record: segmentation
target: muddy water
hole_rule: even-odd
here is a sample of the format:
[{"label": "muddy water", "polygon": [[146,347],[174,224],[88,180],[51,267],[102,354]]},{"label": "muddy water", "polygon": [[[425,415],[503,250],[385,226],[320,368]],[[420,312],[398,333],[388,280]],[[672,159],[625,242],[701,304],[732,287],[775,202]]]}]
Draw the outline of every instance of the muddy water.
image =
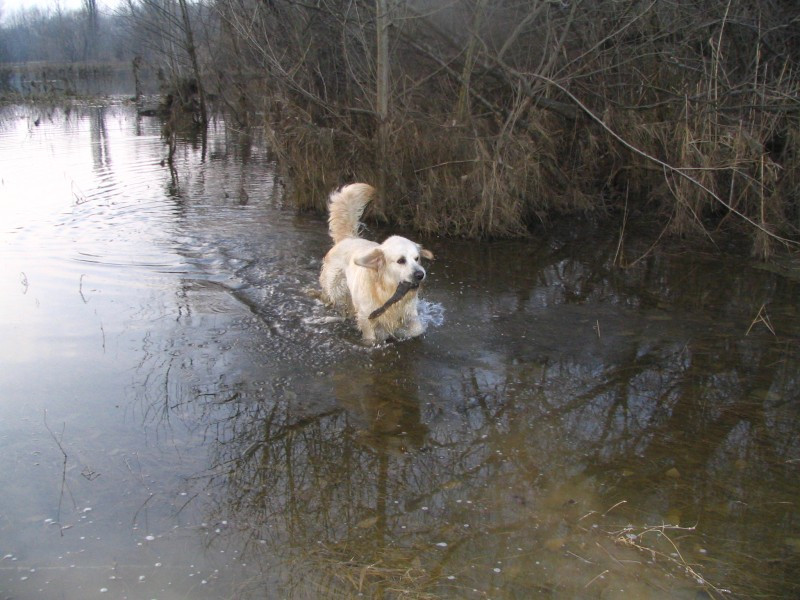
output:
[{"label": "muddy water", "polygon": [[5,108],[0,119],[0,544],[0,589],[3,598],[655,598],[792,597],[799,594],[800,326],[798,270],[777,274],[746,261],[664,250],[644,255],[651,242],[558,233],[526,242],[474,243],[424,240],[435,254],[422,306],[428,332],[418,340],[366,349],[351,324],[339,321],[313,297],[321,257],[329,245],[323,217],[297,214],[283,204],[283,191],[259,137],[238,135],[215,122],[206,140],[182,139],[171,173],[157,122],[138,118],[125,106],[42,111],[28,107]]}]

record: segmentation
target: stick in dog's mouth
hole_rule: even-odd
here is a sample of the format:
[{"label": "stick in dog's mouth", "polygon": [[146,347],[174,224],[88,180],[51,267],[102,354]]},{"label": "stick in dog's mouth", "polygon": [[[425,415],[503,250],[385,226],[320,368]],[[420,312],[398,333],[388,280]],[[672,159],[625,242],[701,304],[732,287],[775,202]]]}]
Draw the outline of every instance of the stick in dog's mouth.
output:
[{"label": "stick in dog's mouth", "polygon": [[399,301],[410,291],[419,287],[419,283],[406,282],[404,281],[399,283],[394,293],[382,306],[375,310],[369,315],[369,319],[375,319],[381,315],[390,307]]}]

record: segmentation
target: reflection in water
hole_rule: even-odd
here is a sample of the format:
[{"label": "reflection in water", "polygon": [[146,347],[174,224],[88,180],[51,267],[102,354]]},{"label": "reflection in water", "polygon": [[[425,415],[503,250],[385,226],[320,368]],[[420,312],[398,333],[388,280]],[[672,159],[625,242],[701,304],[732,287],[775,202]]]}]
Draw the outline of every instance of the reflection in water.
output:
[{"label": "reflection in water", "polygon": [[91,136],[91,148],[94,166],[102,177],[103,170],[111,166],[110,154],[108,136],[106,129],[105,114],[107,107],[103,106],[97,106],[90,109],[89,116],[89,120]]},{"label": "reflection in water", "polygon": [[[281,584],[303,597],[321,589],[369,595],[500,596],[539,594],[639,597],[696,597],[697,590],[720,597],[731,587],[741,594],[792,588],[793,547],[782,531],[754,534],[753,523],[791,522],[796,488],[793,476],[798,434],[789,398],[797,397],[796,348],[766,332],[744,337],[749,312],[717,299],[713,323],[702,312],[710,297],[703,287],[684,286],[680,305],[645,280],[657,265],[649,264],[618,279],[601,265],[592,267],[575,246],[564,259],[544,250],[530,257],[529,268],[488,288],[469,280],[473,272],[459,269],[457,256],[491,274],[523,248],[500,246],[490,262],[461,247],[448,267],[459,278],[436,291],[448,301],[449,321],[421,342],[390,346],[364,356],[352,353],[317,374],[314,382],[295,374],[264,395],[238,391],[235,410],[222,417],[211,485],[217,492],[219,519],[245,524],[260,562],[281,559]],[[704,269],[703,263],[672,258],[659,268],[661,285],[672,294],[670,275],[680,282],[688,269]],[[764,569],[757,574],[748,569],[763,542]],[[777,307],[790,300],[793,289],[786,298],[773,291],[769,299]],[[784,549],[783,559],[773,553],[776,544]]]},{"label": "reflection in water", "polygon": [[[442,598],[614,598],[791,597],[797,594],[799,433],[797,414],[800,317],[797,312],[798,281],[740,262],[662,250],[634,263],[650,243],[626,240],[628,268],[620,269],[616,237],[568,232],[537,241],[483,244],[430,240],[436,257],[424,295],[429,328],[424,338],[366,349],[349,322],[336,322],[311,292],[328,242],[324,220],[286,210],[258,140],[232,134],[219,121],[206,143],[178,142],[175,174],[159,164],[165,154],[158,123],[147,124],[122,107],[53,117],[43,128],[64,146],[64,157],[91,156],[54,164],[64,181],[38,196],[14,176],[3,179],[9,197],[27,200],[4,208],[4,263],[1,359],[14,367],[0,374],[0,445],[13,460],[0,474],[8,508],[0,517],[0,536],[8,546],[0,565],[0,588],[20,597],[87,598],[101,594],[133,597]],[[63,458],[43,424],[42,410],[69,457],[61,488]],[[48,154],[35,149],[39,133],[26,133],[36,161]],[[51,206],[31,207],[33,196],[52,199]],[[0,137],[0,155],[10,155],[13,144]],[[755,319],[763,310],[774,332]]]}]

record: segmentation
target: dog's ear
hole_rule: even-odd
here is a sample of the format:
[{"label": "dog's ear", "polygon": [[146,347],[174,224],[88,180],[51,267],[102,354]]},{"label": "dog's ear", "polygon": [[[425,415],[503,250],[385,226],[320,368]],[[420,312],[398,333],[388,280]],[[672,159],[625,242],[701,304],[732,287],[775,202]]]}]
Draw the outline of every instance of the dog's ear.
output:
[{"label": "dog's ear", "polygon": [[434,260],[434,256],[432,252],[424,248],[420,248],[420,253],[423,258],[430,260]]},{"label": "dog's ear", "polygon": [[375,248],[368,253],[364,255],[356,257],[354,259],[355,264],[367,268],[378,270],[384,265],[385,259],[383,252],[380,248]]}]

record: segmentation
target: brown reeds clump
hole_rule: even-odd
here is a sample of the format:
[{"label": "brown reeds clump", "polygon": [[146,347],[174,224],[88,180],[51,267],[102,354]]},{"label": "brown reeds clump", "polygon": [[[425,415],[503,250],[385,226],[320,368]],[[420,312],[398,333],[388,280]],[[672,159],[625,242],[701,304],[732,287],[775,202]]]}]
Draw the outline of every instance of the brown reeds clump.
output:
[{"label": "brown reeds clump", "polygon": [[[242,74],[236,85],[220,85],[221,93],[234,89],[263,111],[297,207],[321,210],[330,188],[346,181],[371,180],[383,188],[379,216],[424,232],[477,238],[524,235],[533,224],[564,215],[604,217],[630,203],[633,214],[659,219],[667,232],[680,236],[713,236],[724,231],[748,237],[753,253],[765,258],[778,247],[797,248],[800,236],[798,144],[800,29],[789,0],[763,4],[754,0],[702,1],[690,3],[642,2],[494,2],[470,0],[443,3],[430,0],[387,5],[388,14],[376,13],[376,3],[330,2],[320,6],[277,0],[268,3],[220,2],[223,29],[230,33],[212,62],[221,82]],[[377,52],[378,29],[390,38],[389,55]],[[388,73],[390,83],[388,93],[377,82]]]}]

